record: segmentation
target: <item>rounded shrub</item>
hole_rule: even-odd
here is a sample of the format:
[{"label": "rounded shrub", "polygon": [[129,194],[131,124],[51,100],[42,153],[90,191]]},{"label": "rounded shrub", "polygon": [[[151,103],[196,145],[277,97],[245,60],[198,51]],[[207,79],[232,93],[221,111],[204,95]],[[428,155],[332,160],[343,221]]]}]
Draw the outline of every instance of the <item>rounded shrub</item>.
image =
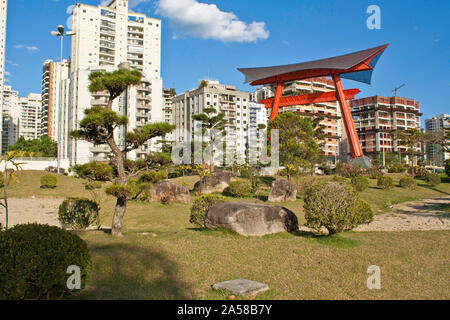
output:
[{"label": "rounded shrub", "polygon": [[377,185],[378,187],[385,190],[394,188],[393,187],[393,179],[390,177],[383,176],[378,178]]},{"label": "rounded shrub", "polygon": [[56,188],[57,182],[57,177],[54,175],[49,174],[42,176],[40,180],[41,188],[46,189],[52,188]]},{"label": "rounded shrub", "polygon": [[96,181],[109,181],[113,176],[113,167],[106,163],[95,162],[91,162],[86,164],[77,166],[73,168],[75,172],[80,178],[93,180]]},{"label": "rounded shrub", "polygon": [[60,298],[70,292],[67,285],[69,280],[68,267],[73,266],[80,267],[81,289],[85,287],[91,273],[91,260],[88,248],[82,239],[69,231],[46,225],[28,224],[26,225],[19,225],[0,233],[0,299],[53,299]]},{"label": "rounded shrub", "polygon": [[243,181],[235,181],[231,182],[229,187],[227,190],[227,194],[228,194],[233,197],[239,198],[243,198],[249,195],[252,191],[252,187],[250,182],[245,180],[241,180]]},{"label": "rounded shrub", "polygon": [[313,185],[307,190],[304,201],[305,217],[307,222],[306,226],[320,232],[323,227],[327,229],[330,235],[355,228],[358,224],[371,222],[370,213],[365,202],[360,201],[357,194],[350,186],[334,182]]},{"label": "rounded shrub", "polygon": [[356,191],[361,192],[365,190],[369,187],[369,181],[366,177],[360,176],[356,176],[352,178],[351,183],[353,187],[354,187]]},{"label": "rounded shrub", "polygon": [[417,185],[414,179],[410,177],[405,177],[400,179],[400,187],[412,190],[416,188]]},{"label": "rounded shrub", "polygon": [[333,182],[342,183],[342,184],[346,184],[350,181],[348,179],[340,176],[336,176],[333,178]]},{"label": "rounded shrub", "polygon": [[197,227],[204,228],[204,220],[206,214],[212,206],[223,203],[227,202],[227,199],[225,197],[217,195],[203,195],[194,200],[193,204],[190,210],[190,223],[196,225]]},{"label": "rounded shrub", "polygon": [[58,220],[63,224],[69,227],[76,229],[85,229],[90,226],[99,224],[99,213],[100,209],[98,204],[94,201],[88,199],[80,198],[69,198],[64,201],[59,207],[58,214]]},{"label": "rounded shrub", "polygon": [[350,178],[361,175],[365,173],[365,169],[362,169],[364,168],[358,166],[354,166],[350,164],[344,163],[338,163],[336,166],[336,173],[342,177],[349,178]]},{"label": "rounded shrub", "polygon": [[380,177],[384,175],[382,171],[378,168],[374,166],[368,169],[367,168],[367,173],[370,179],[376,180]]},{"label": "rounded shrub", "polygon": [[432,186],[436,186],[440,184],[441,183],[441,179],[439,175],[430,172],[425,176],[425,180],[428,185]]}]

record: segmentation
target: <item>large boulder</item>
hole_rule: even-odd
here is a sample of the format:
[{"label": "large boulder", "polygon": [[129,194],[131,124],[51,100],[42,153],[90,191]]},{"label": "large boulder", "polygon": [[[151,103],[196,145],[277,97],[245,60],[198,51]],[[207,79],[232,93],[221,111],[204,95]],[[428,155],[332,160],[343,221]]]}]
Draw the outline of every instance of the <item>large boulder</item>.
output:
[{"label": "large boulder", "polygon": [[188,189],[184,187],[176,185],[172,183],[168,180],[163,180],[165,181],[160,181],[154,184],[150,192],[151,197],[151,201],[159,202],[164,199],[169,199],[173,202],[177,202],[190,203],[190,193]]},{"label": "large boulder", "polygon": [[211,207],[205,217],[205,226],[210,229],[222,228],[234,231],[245,236],[263,236],[269,234],[284,232],[293,232],[298,230],[298,220],[295,214],[289,210],[283,207],[249,203],[223,203]]},{"label": "large boulder", "polygon": [[193,190],[202,194],[221,193],[227,188],[229,187],[231,182],[235,177],[233,173],[226,171],[217,171],[208,176],[203,177],[200,181],[196,183]]},{"label": "large boulder", "polygon": [[297,190],[295,186],[290,182],[286,180],[279,179],[275,181],[274,181],[270,192],[268,200],[271,202],[296,201],[297,194]]}]

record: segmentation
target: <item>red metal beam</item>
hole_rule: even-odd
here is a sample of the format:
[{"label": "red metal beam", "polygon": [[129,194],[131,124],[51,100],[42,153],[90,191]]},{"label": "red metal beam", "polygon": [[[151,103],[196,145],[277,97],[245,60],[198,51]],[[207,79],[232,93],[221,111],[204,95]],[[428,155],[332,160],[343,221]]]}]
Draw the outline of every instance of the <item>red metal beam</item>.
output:
[{"label": "red metal beam", "polygon": [[[284,97],[280,98],[278,107],[283,107],[299,105],[304,105],[317,103],[334,102],[339,100],[339,95],[337,91],[328,92],[312,94]],[[347,100],[351,100],[355,98],[355,96],[361,92],[359,89],[351,89],[346,91],[345,89],[344,94]],[[271,108],[275,99],[271,98],[260,101],[260,103],[265,104],[267,108]]]},{"label": "red metal beam", "polygon": [[272,112],[271,117],[271,121],[273,121],[279,114],[279,105],[282,95],[284,87],[284,82],[278,82],[277,85],[277,89],[275,99],[273,99]]},{"label": "red metal beam", "polygon": [[335,83],[336,88],[338,93],[338,100],[340,104],[342,117],[343,117],[345,127],[348,139],[349,139],[350,150],[353,158],[358,158],[364,156],[364,154],[360,142],[359,138],[357,134],[351,111],[346,98],[341,80],[340,74],[334,74],[332,77]]}]

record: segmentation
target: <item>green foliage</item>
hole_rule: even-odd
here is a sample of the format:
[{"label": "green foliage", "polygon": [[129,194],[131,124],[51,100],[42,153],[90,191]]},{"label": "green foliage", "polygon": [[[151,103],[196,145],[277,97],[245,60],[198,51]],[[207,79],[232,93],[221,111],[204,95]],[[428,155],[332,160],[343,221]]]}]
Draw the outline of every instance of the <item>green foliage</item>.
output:
[{"label": "green foliage", "polygon": [[399,183],[400,185],[400,187],[412,190],[416,188],[417,186],[417,185],[414,179],[410,177],[404,177],[402,178],[401,178]]},{"label": "green foliage", "polygon": [[378,178],[377,185],[379,188],[387,190],[388,189],[392,189],[394,186],[393,181],[394,180],[390,177],[383,176]]},{"label": "green foliage", "polygon": [[85,179],[89,179],[95,181],[110,181],[113,177],[113,167],[109,164],[97,162],[91,162],[86,164],[74,166],[73,168],[75,172],[80,178]]},{"label": "green foliage", "polygon": [[320,232],[322,227],[326,228],[330,235],[355,228],[359,224],[371,222],[370,208],[367,203],[360,201],[357,194],[350,186],[333,182],[326,183],[316,184],[312,186],[306,191],[304,208],[305,210],[305,217],[307,222],[306,226]]},{"label": "green foliage", "polygon": [[268,131],[269,139],[271,139],[271,130],[275,129],[279,129],[280,157],[280,164],[283,166],[292,165],[296,167],[301,167],[308,170],[312,170],[314,165],[321,162],[323,158],[323,152],[322,147],[323,143],[319,143],[316,141],[323,141],[326,136],[323,131],[324,127],[320,124],[323,119],[322,117],[313,118],[307,117],[303,117],[297,114],[291,112],[287,112],[282,114],[269,124]]},{"label": "green foliage", "polygon": [[9,147],[9,151],[20,151],[28,154],[29,157],[57,157],[57,143],[52,140],[46,136],[44,136],[39,139],[27,140],[23,137],[19,137],[15,145]]},{"label": "green foliage", "polygon": [[359,199],[356,204],[356,206],[353,217],[355,225],[366,224],[368,224],[372,222],[374,217],[373,211],[370,206],[369,203],[361,199]]},{"label": "green foliage", "polygon": [[80,267],[81,273],[81,289],[85,288],[86,284],[90,277],[92,267],[89,251],[85,243],[80,237],[65,230],[47,225],[28,224],[26,225],[19,225],[0,233],[0,299],[57,299],[69,293],[67,286],[68,275],[67,271],[68,267],[74,265]]},{"label": "green foliage", "polygon": [[47,175],[42,176],[40,180],[41,186],[41,188],[45,189],[56,188],[57,182],[57,178],[56,176],[51,174],[47,174]]},{"label": "green foliage", "polygon": [[243,198],[251,194],[252,190],[252,188],[250,182],[246,180],[243,180],[239,181],[235,181],[231,182],[229,188],[227,188],[227,192],[230,196],[238,198]]},{"label": "green foliage", "polygon": [[85,229],[93,225],[99,225],[99,214],[100,208],[97,202],[82,198],[68,198],[59,206],[58,215],[58,220],[63,224],[69,227],[76,229]]},{"label": "green foliage", "polygon": [[421,179],[425,179],[428,173],[429,173],[427,169],[424,167],[414,167],[415,177]]},{"label": "green foliage", "polygon": [[112,72],[104,72],[100,71],[96,72],[92,72],[89,76],[90,83],[89,87],[89,91],[92,93],[105,91],[109,92],[111,101],[120,96],[129,86],[136,85],[140,84],[142,77],[142,73],[137,70],[120,69]]},{"label": "green foliage", "polygon": [[103,186],[101,181],[97,181],[89,180],[85,183],[85,189],[88,190],[92,191],[97,189],[101,189],[102,187]]},{"label": "green foliage", "polygon": [[105,190],[106,194],[110,195],[117,198],[126,198],[130,197],[133,193],[129,186],[115,184],[109,187]]},{"label": "green foliage", "polygon": [[388,172],[391,173],[405,173],[405,172],[407,168],[405,165],[401,164],[397,164],[393,166],[388,169]]},{"label": "green foliage", "polygon": [[374,166],[366,170],[367,174],[368,175],[370,179],[378,180],[379,177],[383,176],[383,172],[378,168]]},{"label": "green foliage", "polygon": [[138,179],[140,183],[149,183],[153,184],[163,180],[166,180],[168,177],[166,172],[164,171],[147,170],[140,175]]},{"label": "green foliage", "polygon": [[426,175],[425,180],[426,181],[428,185],[432,186],[436,186],[440,184],[441,183],[441,179],[439,175],[430,172]]},{"label": "green foliage", "polygon": [[366,177],[362,176],[356,176],[351,179],[351,183],[353,187],[354,187],[356,191],[361,192],[365,190],[369,187],[369,181]]},{"label": "green foliage", "polygon": [[225,197],[217,195],[203,195],[194,200],[193,204],[190,210],[190,223],[200,228],[204,228],[204,220],[206,214],[212,206],[223,203],[227,202],[227,199]]},{"label": "green foliage", "polygon": [[450,160],[447,160],[445,166],[445,171],[447,176],[450,177]]},{"label": "green foliage", "polygon": [[344,177],[338,176],[336,176],[333,178],[333,182],[342,183],[340,184],[345,184],[349,183],[349,179]]}]

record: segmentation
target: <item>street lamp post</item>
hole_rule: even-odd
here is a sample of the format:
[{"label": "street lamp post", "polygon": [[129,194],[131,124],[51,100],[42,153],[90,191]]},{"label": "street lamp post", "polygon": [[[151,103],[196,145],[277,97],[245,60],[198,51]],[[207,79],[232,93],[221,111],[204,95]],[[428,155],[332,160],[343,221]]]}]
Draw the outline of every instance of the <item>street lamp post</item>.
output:
[{"label": "street lamp post", "polygon": [[63,74],[63,50],[64,40],[63,42],[65,36],[71,36],[75,35],[75,31],[71,31],[65,32],[65,26],[59,25],[57,29],[59,31],[51,31],[51,36],[61,37],[61,41],[60,70],[59,92],[58,115],[58,130],[57,153],[57,173],[60,174],[61,168],[61,157],[62,149],[61,151],[62,137],[62,86],[63,80],[62,82]]}]

